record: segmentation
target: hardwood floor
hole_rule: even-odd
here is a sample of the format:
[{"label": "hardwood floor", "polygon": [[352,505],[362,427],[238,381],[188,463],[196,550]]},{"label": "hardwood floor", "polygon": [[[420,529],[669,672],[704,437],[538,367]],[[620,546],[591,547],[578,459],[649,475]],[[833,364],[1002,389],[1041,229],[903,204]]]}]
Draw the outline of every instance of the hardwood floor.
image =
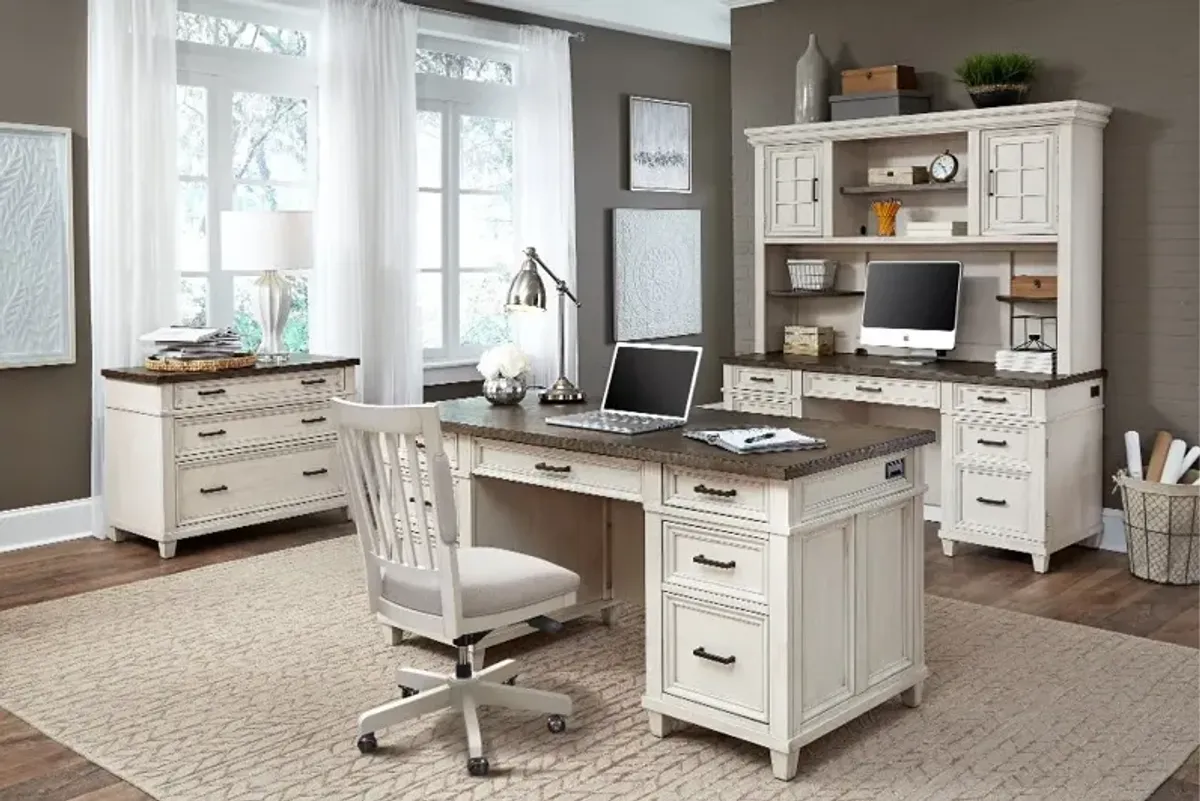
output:
[{"label": "hardwood floor", "polygon": [[[1028,557],[960,544],[953,560],[943,557],[935,526],[926,526],[926,584],[928,593],[1192,647],[1200,648],[1200,594],[1195,587],[1170,587],[1143,582],[1129,575],[1124,555],[1073,547],[1052,557],[1050,574],[1034,574]],[[180,543],[175,559],[160,560],[154,544],[134,537],[120,544],[86,539],[0,555],[0,610],[59,598],[314,542],[350,533],[350,526],[317,517],[298,529],[294,520]],[[0,710],[0,801],[145,801],[151,798],[39,732],[7,712]],[[1200,758],[1195,751],[1185,764],[1153,794],[1150,801],[1196,801],[1200,796]]]}]

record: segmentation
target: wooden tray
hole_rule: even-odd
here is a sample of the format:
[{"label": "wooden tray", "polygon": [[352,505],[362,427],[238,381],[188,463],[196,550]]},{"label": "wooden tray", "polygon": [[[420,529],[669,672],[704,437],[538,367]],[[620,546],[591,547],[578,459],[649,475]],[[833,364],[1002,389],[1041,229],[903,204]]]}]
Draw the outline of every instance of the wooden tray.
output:
[{"label": "wooden tray", "polygon": [[216,372],[250,367],[256,365],[257,357],[253,354],[240,354],[234,356],[212,359],[161,359],[153,356],[145,358],[144,367],[148,370],[159,372]]}]

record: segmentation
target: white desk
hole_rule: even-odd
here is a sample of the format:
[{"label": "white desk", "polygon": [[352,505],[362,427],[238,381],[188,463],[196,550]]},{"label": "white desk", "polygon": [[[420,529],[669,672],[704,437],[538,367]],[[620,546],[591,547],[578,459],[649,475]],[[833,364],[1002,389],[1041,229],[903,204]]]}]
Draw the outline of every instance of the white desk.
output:
[{"label": "white desk", "polygon": [[[646,691],[642,701],[655,736],[668,735],[675,720],[686,721],[769,748],[775,777],[786,780],[796,775],[800,747],[898,694],[910,707],[919,703],[926,671],[923,646],[922,446],[933,440],[933,432],[815,423],[811,432],[830,440],[823,451],[741,457],[683,438],[679,430],[625,437],[546,426],[544,416],[564,413],[529,402],[520,407],[490,407],[482,398],[440,404],[447,449],[451,453],[463,545],[498,545],[552,559],[582,574],[579,614],[611,607],[620,596],[620,567],[630,563],[644,578],[640,593],[627,587],[628,600],[646,603]],[[750,423],[753,418],[712,410],[696,410],[691,423],[698,427]],[[608,509],[641,510],[642,533],[635,517],[614,527]],[[515,632],[496,632],[485,643],[510,638]]]}]

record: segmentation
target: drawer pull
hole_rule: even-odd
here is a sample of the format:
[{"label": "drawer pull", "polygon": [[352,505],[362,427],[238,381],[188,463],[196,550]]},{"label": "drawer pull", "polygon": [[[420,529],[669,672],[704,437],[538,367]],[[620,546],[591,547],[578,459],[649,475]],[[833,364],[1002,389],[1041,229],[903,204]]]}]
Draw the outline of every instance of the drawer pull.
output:
[{"label": "drawer pull", "polygon": [[326,421],[326,417],[322,416],[311,418],[303,418],[301,421],[302,424],[314,424],[324,422]]},{"label": "drawer pull", "polygon": [[731,489],[725,490],[710,488],[703,484],[697,484],[692,490],[698,494],[722,498],[734,498],[737,494],[737,489]]},{"label": "drawer pull", "polygon": [[878,393],[882,393],[883,389],[882,387],[856,386],[855,389],[861,392]]},{"label": "drawer pull", "polygon": [[980,402],[991,403],[1008,403],[1009,399],[1006,397],[1000,397],[980,395],[976,397]]},{"label": "drawer pull", "polygon": [[199,390],[197,393],[198,396],[212,396],[221,395],[226,393],[226,389],[222,388],[206,390]]},{"label": "drawer pull", "polygon": [[571,466],[558,466],[550,465],[544,462],[540,462],[534,465],[536,470],[546,472],[561,474],[569,473],[571,470]]},{"label": "drawer pull", "polygon": [[306,386],[321,385],[326,383],[326,378],[315,378],[313,379],[302,379],[300,382],[302,386]]},{"label": "drawer pull", "polygon": [[753,376],[749,377],[749,381],[757,383],[774,383],[775,379],[771,377]]},{"label": "drawer pull", "polygon": [[978,444],[990,447],[1007,447],[1008,445],[1007,440],[993,440],[981,438],[977,440]]},{"label": "drawer pull", "polygon": [[320,469],[308,470],[302,471],[302,475],[306,477],[311,477],[316,476],[323,475],[329,472],[327,468],[318,468]]},{"label": "drawer pull", "polygon": [[227,491],[228,487],[225,485],[218,485],[220,486],[203,488],[199,490],[201,494],[212,494]]},{"label": "drawer pull", "polygon": [[724,657],[708,653],[703,647],[699,647],[693,650],[693,655],[699,658],[725,665],[733,665],[736,661],[736,657],[732,655]]},{"label": "drawer pull", "polygon": [[982,497],[977,497],[976,501],[982,504],[991,506],[1004,507],[1008,505],[1007,500],[1000,500]]},{"label": "drawer pull", "polygon": [[694,563],[710,567],[729,570],[736,568],[736,561],[732,560],[725,562],[709,559],[702,554],[698,554],[691,559]]},{"label": "drawer pull", "polygon": [[197,436],[204,438],[225,435],[227,432],[223,429],[220,429],[212,431],[204,431],[198,432]]},{"label": "drawer pull", "polygon": [[[424,504],[427,507],[432,508],[433,505],[431,501],[425,499]],[[408,499],[410,503],[415,503],[416,501],[415,497],[411,497]]]}]

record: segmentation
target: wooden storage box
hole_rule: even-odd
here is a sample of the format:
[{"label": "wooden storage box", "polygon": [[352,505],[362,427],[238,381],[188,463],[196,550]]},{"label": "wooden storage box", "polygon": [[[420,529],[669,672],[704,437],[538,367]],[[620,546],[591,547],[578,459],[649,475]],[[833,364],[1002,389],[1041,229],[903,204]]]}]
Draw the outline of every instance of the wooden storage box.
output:
[{"label": "wooden storage box", "polygon": [[900,167],[868,168],[868,185],[873,186],[912,185],[929,183],[929,172],[926,166],[904,166]]},{"label": "wooden storage box", "polygon": [[831,116],[832,121],[923,113],[931,111],[930,95],[910,90],[897,90],[893,91],[838,95],[830,98]]},{"label": "wooden storage box", "polygon": [[833,355],[835,346],[835,332],[832,326],[784,326],[784,341],[783,350],[785,354],[816,356]]},{"label": "wooden storage box", "polygon": [[1012,297],[1036,299],[1057,299],[1057,276],[1014,275],[1011,280],[1011,288],[1010,293]]},{"label": "wooden storage box", "polygon": [[886,65],[874,67],[846,70],[841,73],[841,90],[843,94],[869,93],[885,91],[908,90],[918,90],[915,70],[911,66],[899,65]]}]

